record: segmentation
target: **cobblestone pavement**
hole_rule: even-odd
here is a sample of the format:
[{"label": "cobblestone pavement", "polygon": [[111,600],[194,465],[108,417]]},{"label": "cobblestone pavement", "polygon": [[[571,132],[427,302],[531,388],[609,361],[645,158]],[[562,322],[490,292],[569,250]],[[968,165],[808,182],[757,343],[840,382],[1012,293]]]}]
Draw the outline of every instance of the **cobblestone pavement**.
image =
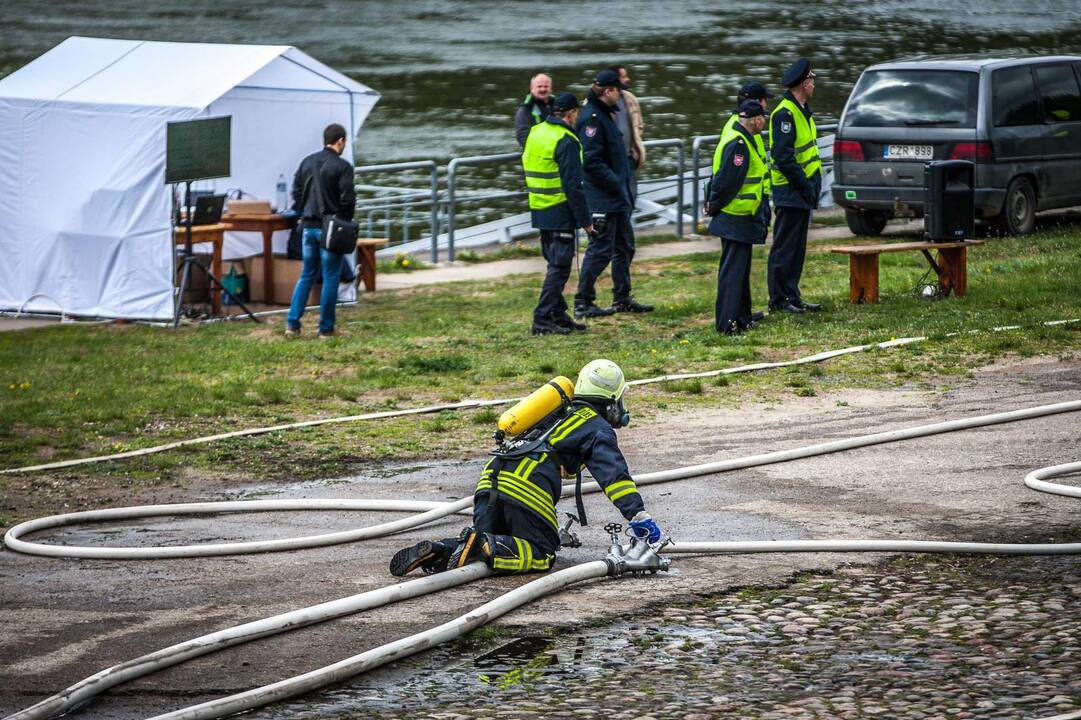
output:
[{"label": "cobblestone pavement", "polygon": [[456,720],[479,718],[758,718],[1042,718],[1081,709],[1081,563],[1075,558],[970,558],[927,556],[897,559],[876,568],[847,566],[830,575],[801,576],[782,588],[751,588],[705,599],[686,607],[666,607],[633,623],[555,630],[518,638],[512,626],[418,658],[308,702],[302,700],[265,711],[256,717],[410,717]]}]

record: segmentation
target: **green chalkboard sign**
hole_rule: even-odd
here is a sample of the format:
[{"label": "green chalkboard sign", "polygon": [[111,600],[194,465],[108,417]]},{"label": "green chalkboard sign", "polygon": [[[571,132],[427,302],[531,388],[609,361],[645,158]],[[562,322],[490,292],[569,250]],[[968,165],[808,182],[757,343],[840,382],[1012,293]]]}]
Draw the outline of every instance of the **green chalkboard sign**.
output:
[{"label": "green chalkboard sign", "polygon": [[231,116],[167,123],[165,184],[224,177],[230,176],[231,152],[230,134],[231,130]]}]

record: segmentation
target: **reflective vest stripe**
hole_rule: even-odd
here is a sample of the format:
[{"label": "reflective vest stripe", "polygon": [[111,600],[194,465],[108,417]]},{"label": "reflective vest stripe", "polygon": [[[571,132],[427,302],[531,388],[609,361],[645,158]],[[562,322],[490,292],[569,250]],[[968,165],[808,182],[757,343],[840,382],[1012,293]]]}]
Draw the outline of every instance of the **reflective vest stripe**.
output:
[{"label": "reflective vest stripe", "polygon": [[566,438],[572,432],[588,420],[597,414],[588,408],[582,408],[589,411],[588,415],[580,410],[575,412],[568,418],[561,423],[550,437],[550,442],[554,444]]},{"label": "reflective vest stripe", "polygon": [[526,188],[529,195],[529,207],[534,210],[541,210],[553,207],[568,200],[561,182],[559,168],[555,155],[556,149],[560,141],[567,137],[572,137],[578,146],[580,161],[582,157],[581,143],[574,131],[562,122],[545,122],[534,125],[529,132],[522,155],[522,167],[524,172]]},{"label": "reflective vest stripe", "polygon": [[[807,117],[801,108],[789,98],[785,96],[774,110],[774,113],[784,110],[788,110],[793,118],[795,133],[795,159],[806,177],[810,178],[816,173],[821,171],[822,166],[817,143],[817,128],[813,117]],[[789,181],[777,168],[771,168],[771,185],[786,185]],[[773,145],[772,132],[773,123],[771,118],[770,127],[770,144]]]},{"label": "reflective vest stripe", "polygon": [[[721,209],[724,213],[735,216],[753,216],[758,213],[765,190],[765,185],[762,181],[768,169],[763,152],[759,148],[757,142],[746,143],[746,138],[733,126],[727,128],[721,138],[717,153],[722,156],[728,145],[743,138],[748,148],[746,160],[749,164],[746,177],[736,196],[725,206]],[[719,169],[720,158],[716,161]]]},{"label": "reflective vest stripe", "polygon": [[[770,185],[769,156],[765,148],[764,140],[761,133],[755,135],[754,140],[760,155],[766,164],[766,170],[763,175],[762,181],[764,186],[762,192],[766,195],[770,194]],[[712,167],[712,174],[716,174],[719,168],[720,163],[723,151],[723,136],[728,130],[733,130],[738,120],[738,115],[732,114],[722,130],[722,140],[720,140],[714,155]]]}]

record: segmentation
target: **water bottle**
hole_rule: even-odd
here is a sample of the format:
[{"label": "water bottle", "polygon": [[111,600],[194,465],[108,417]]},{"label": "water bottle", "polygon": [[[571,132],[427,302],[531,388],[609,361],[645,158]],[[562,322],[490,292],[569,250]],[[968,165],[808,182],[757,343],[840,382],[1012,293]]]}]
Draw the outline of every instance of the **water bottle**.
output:
[{"label": "water bottle", "polygon": [[280,213],[285,212],[288,208],[287,183],[284,174],[280,174],[276,184],[277,206],[277,212]]}]

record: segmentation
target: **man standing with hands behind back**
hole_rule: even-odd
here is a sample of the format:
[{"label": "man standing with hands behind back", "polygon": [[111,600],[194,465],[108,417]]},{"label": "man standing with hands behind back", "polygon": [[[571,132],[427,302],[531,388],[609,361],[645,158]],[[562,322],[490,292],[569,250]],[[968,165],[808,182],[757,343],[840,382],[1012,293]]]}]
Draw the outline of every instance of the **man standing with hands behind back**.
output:
[{"label": "man standing with hands behind back", "polygon": [[770,116],[771,189],[775,210],[773,243],[769,254],[767,279],[770,295],[769,304],[771,309],[794,313],[819,310],[822,306],[802,300],[799,285],[805,258],[807,237],[812,211],[817,208],[821,185],[821,164],[817,144],[817,131],[808,103],[815,89],[815,76],[807,59],[801,58],[791,65],[782,78],[782,84],[789,89]]},{"label": "man standing with hands behind back", "polygon": [[[633,173],[622,135],[613,119],[623,86],[616,71],[603,70],[596,76],[578,120],[577,129],[583,147],[586,197],[595,227],[583,260],[575,299],[574,314],[577,318],[609,316],[617,312],[653,312],[653,306],[635,302],[631,295],[630,266],[635,252],[635,242],[631,216],[633,209]],[[614,304],[609,309],[596,306],[595,282],[610,262],[612,266]]]}]

